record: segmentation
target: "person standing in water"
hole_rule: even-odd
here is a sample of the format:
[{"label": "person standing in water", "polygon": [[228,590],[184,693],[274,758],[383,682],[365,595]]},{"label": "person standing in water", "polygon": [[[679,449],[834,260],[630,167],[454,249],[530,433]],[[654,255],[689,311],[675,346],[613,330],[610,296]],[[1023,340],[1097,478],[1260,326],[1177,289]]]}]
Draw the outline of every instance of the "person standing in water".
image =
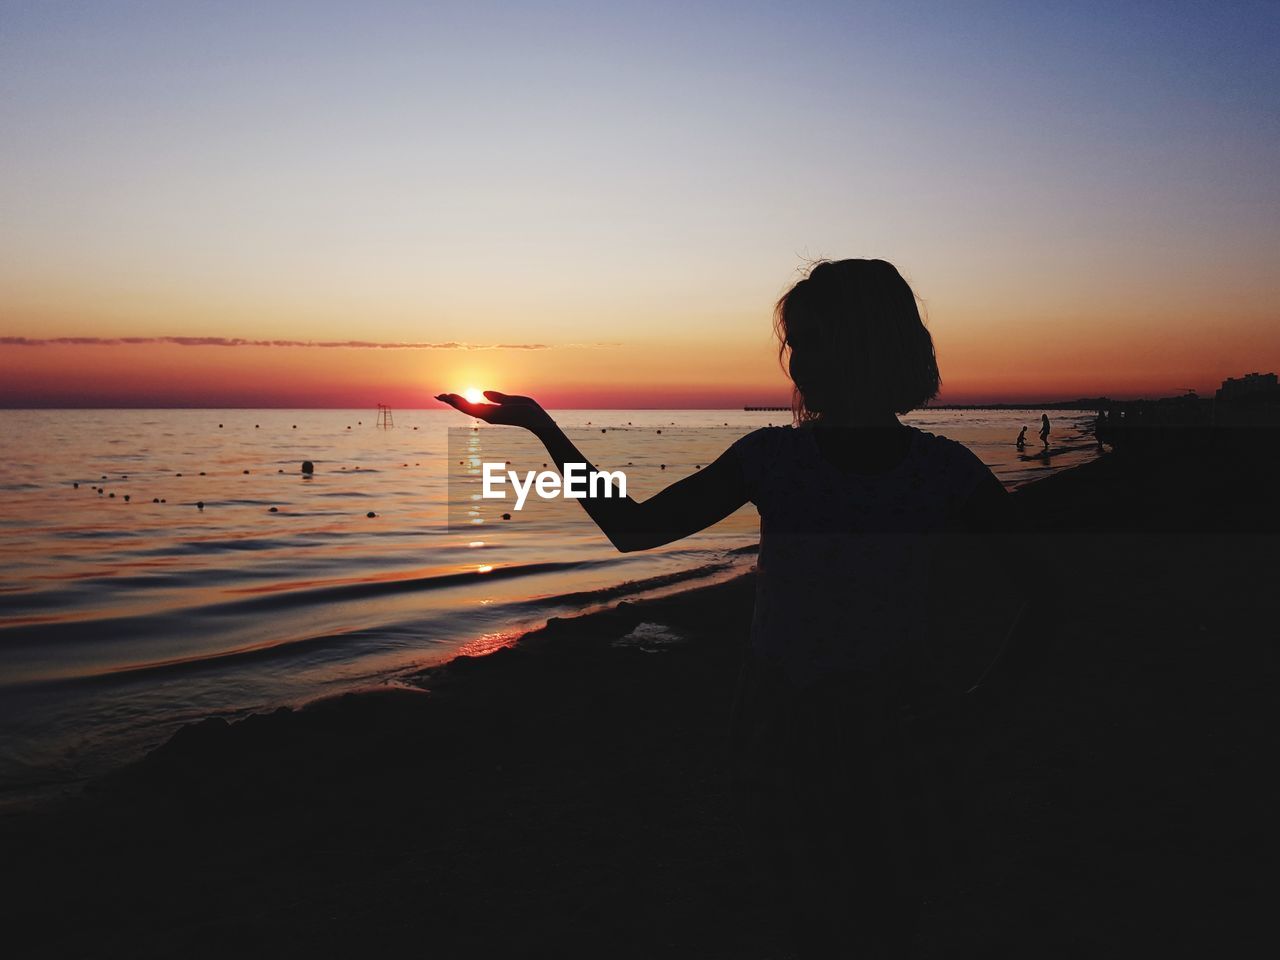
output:
[{"label": "person standing in water", "polygon": [[1048,438],[1050,434],[1050,422],[1047,414],[1042,414],[1042,423],[1039,435],[1045,450],[1049,448]]},{"label": "person standing in water", "polygon": [[1028,429],[1026,425],[1023,425],[1017,438],[1016,443],[1017,450],[1025,450],[1025,436]]},{"label": "person standing in water", "polygon": [[[750,501],[762,517],[754,614],[732,722],[732,777],[755,853],[768,876],[767,897],[790,923],[802,957],[904,956],[910,948],[931,858],[928,798],[910,742],[907,706],[924,653],[930,556],[938,534],[950,531],[985,534],[1015,531],[1010,497],[982,461],[958,442],[903,424],[897,418],[935,397],[941,383],[934,348],[910,285],[889,262],[861,260],[820,261],[777,302],[773,314],[781,359],[793,383],[794,425],[759,428],[731,444],[715,461],[644,501],[591,495],[578,501],[617,549],[624,552],[649,549],[689,536],[721,520]],[[488,423],[520,426],[536,434],[562,472],[566,463],[592,465],[533,398],[486,391],[487,404],[444,393],[437,399]],[[1023,595],[1030,596],[1021,560],[991,552]]]}]

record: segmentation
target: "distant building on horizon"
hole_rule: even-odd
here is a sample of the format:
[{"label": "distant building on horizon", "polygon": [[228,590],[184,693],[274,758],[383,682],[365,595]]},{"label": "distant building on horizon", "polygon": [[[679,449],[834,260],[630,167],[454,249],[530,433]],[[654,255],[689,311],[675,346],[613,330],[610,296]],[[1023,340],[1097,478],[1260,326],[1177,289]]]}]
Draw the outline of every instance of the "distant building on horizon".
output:
[{"label": "distant building on horizon", "polygon": [[1239,378],[1227,378],[1216,393],[1216,399],[1229,401],[1238,400],[1250,400],[1280,396],[1280,383],[1275,373],[1267,373],[1251,372]]}]

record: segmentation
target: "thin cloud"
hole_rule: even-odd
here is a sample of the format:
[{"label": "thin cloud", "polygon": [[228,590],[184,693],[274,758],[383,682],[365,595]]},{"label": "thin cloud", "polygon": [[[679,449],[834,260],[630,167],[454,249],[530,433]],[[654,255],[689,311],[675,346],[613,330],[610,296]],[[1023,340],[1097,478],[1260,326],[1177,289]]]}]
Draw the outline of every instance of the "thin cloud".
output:
[{"label": "thin cloud", "polygon": [[544,350],[560,348],[593,348],[619,346],[615,343],[576,343],[559,345],[540,343],[514,343],[480,344],[454,341],[440,342],[389,342],[354,340],[315,341],[304,340],[169,336],[151,337],[78,337],[34,338],[12,336],[0,336],[0,346],[44,347],[51,346],[82,346],[167,345],[206,347],[271,347],[417,350]]}]

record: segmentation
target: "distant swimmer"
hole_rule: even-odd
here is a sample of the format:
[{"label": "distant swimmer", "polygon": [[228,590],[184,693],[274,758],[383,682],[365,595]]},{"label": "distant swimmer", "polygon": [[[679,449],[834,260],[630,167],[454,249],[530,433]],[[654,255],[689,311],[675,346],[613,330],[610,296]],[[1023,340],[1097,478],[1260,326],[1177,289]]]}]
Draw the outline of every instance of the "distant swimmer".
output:
[{"label": "distant swimmer", "polygon": [[1042,423],[1039,435],[1045,449],[1047,450],[1049,446],[1048,438],[1050,434],[1050,422],[1047,414],[1042,414]]},{"label": "distant swimmer", "polygon": [[1024,450],[1026,442],[1025,437],[1028,427],[1023,425],[1017,438],[1016,443],[1017,450]]}]

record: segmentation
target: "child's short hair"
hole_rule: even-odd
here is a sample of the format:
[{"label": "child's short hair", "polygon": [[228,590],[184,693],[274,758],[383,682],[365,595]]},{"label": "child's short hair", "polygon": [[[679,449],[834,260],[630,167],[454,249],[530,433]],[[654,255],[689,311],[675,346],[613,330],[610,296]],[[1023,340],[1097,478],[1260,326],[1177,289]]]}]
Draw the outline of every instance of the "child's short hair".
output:
[{"label": "child's short hair", "polygon": [[[787,361],[794,384],[793,407],[798,421],[811,421],[838,410],[877,413],[905,413],[926,404],[938,394],[940,377],[931,336],[922,322],[915,293],[893,265],[883,260],[849,259],[838,261],[820,261],[776,303],[775,328],[780,341],[780,359]],[[802,379],[796,376],[797,368],[806,370]]]}]

